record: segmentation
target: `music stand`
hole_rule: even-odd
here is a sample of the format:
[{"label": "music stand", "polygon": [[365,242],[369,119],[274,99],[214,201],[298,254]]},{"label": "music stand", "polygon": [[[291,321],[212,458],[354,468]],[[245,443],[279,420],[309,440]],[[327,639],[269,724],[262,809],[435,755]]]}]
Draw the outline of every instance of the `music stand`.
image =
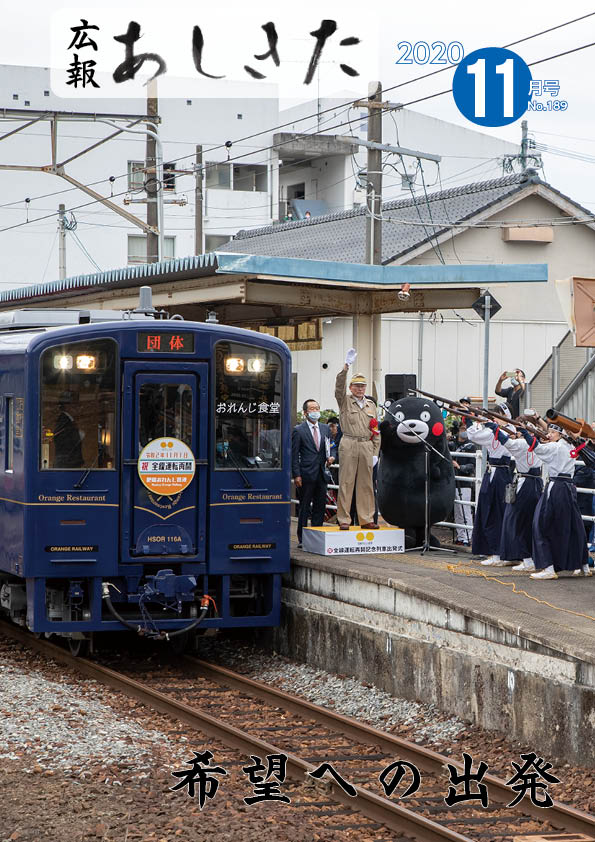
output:
[{"label": "music stand", "polygon": [[[455,554],[456,550],[442,547],[435,547],[430,544],[430,499],[429,490],[430,478],[429,474],[430,468],[429,459],[431,450],[445,461],[449,460],[432,445],[427,442],[414,430],[410,428],[408,432],[412,433],[417,437],[424,447],[425,459],[425,510],[424,541],[422,545],[404,550],[410,552],[421,550],[422,555],[428,552],[443,552]],[[388,413],[399,423],[401,423],[391,411],[385,408]]]}]

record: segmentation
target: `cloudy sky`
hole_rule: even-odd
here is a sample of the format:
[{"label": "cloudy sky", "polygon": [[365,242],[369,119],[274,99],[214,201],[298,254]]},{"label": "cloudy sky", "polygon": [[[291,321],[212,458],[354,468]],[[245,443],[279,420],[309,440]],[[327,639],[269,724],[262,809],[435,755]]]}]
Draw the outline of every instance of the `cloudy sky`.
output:
[{"label": "cloudy sky", "polygon": [[[68,62],[68,21],[74,26],[82,17],[101,25],[101,60],[107,72],[123,57],[123,47],[114,42],[112,35],[125,30],[128,19],[141,22],[143,37],[136,51],[156,51],[167,60],[169,78],[193,75],[190,46],[192,25],[201,25],[205,35],[204,68],[209,72],[244,81],[243,66],[247,62],[267,74],[267,82],[279,83],[279,93],[285,100],[325,95],[339,90],[365,97],[369,79],[380,78],[390,100],[402,102],[426,114],[473,128],[457,109],[450,92],[416,104],[415,100],[450,89],[453,71],[449,69],[422,81],[411,81],[440,67],[427,64],[396,64],[400,42],[460,42],[466,55],[479,47],[508,45],[521,39],[529,39],[512,47],[528,64],[595,42],[595,15],[543,35],[537,33],[595,11],[591,4],[578,0],[565,4],[544,0],[539,5],[507,0],[489,6],[466,0],[459,2],[396,3],[379,0],[372,4],[323,0],[316,4],[287,4],[258,0],[248,5],[232,0],[200,9],[200,4],[173,0],[165,4],[147,0],[141,4],[95,0],[73,7],[51,0],[30,0],[25,5],[11,4],[10,14],[4,16],[0,40],[0,63],[65,67]],[[593,67],[595,60],[595,45],[532,67],[533,79],[557,79],[560,83],[559,99],[568,101],[568,109],[562,112],[528,113],[530,135],[543,147],[546,180],[582,204],[595,210],[595,153]],[[308,89],[302,84],[314,44],[309,32],[319,27],[322,17],[336,19],[340,27],[334,41],[325,48],[316,78]],[[270,19],[275,22],[279,35],[279,51],[282,61],[278,71],[268,62],[255,62],[253,54],[266,52],[266,39],[259,26]],[[480,130],[510,140],[520,140],[520,120],[506,127]],[[341,61],[357,68],[361,76],[351,79],[338,68]],[[361,37],[361,46],[339,47],[338,39],[350,36]],[[178,97],[187,95],[184,85],[176,81],[175,90]],[[440,153],[434,138],[428,138],[428,151]],[[89,49],[80,51],[80,58],[91,58]]]}]

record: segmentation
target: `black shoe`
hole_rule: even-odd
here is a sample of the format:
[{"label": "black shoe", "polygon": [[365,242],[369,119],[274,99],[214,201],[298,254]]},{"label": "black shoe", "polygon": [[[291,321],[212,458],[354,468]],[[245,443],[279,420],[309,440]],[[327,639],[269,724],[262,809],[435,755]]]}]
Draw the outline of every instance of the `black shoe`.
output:
[{"label": "black shoe", "polygon": [[300,542],[297,543],[297,548],[300,549],[302,549],[302,543]]}]

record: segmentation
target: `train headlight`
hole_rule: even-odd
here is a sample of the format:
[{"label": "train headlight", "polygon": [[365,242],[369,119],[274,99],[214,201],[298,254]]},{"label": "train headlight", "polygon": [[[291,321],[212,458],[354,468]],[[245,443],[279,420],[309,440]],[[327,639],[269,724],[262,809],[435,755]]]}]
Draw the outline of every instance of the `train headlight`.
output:
[{"label": "train headlight", "polygon": [[85,621],[90,621],[92,617],[91,611],[88,609],[83,609],[82,614],[82,619]]},{"label": "train headlight", "polygon": [[245,369],[245,361],[243,358],[235,357],[227,357],[225,360],[225,368],[226,372],[231,373],[243,373]]},{"label": "train headlight", "polygon": [[247,367],[249,372],[258,373],[262,372],[265,366],[264,359],[260,357],[249,358]]},{"label": "train headlight", "polygon": [[59,354],[54,356],[53,363],[55,369],[62,370],[68,370],[72,369],[73,365],[73,360],[72,356],[68,355],[61,355]]},{"label": "train headlight", "polygon": [[76,365],[77,369],[81,370],[90,371],[95,370],[96,366],[96,360],[95,356],[87,355],[80,355],[76,357]]}]

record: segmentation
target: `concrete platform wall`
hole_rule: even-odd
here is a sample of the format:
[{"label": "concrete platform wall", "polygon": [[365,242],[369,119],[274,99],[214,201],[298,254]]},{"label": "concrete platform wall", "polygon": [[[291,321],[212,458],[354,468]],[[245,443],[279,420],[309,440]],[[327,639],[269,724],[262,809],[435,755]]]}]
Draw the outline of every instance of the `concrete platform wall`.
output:
[{"label": "concrete platform wall", "polygon": [[394,695],[419,702],[434,704],[441,710],[489,730],[500,731],[552,761],[559,760],[595,766],[595,665],[545,646],[495,624],[479,620],[449,606],[398,590],[392,585],[359,580],[294,564],[291,580],[285,589],[283,625],[271,633],[272,646],[280,653],[336,673],[343,673],[370,682]]}]

